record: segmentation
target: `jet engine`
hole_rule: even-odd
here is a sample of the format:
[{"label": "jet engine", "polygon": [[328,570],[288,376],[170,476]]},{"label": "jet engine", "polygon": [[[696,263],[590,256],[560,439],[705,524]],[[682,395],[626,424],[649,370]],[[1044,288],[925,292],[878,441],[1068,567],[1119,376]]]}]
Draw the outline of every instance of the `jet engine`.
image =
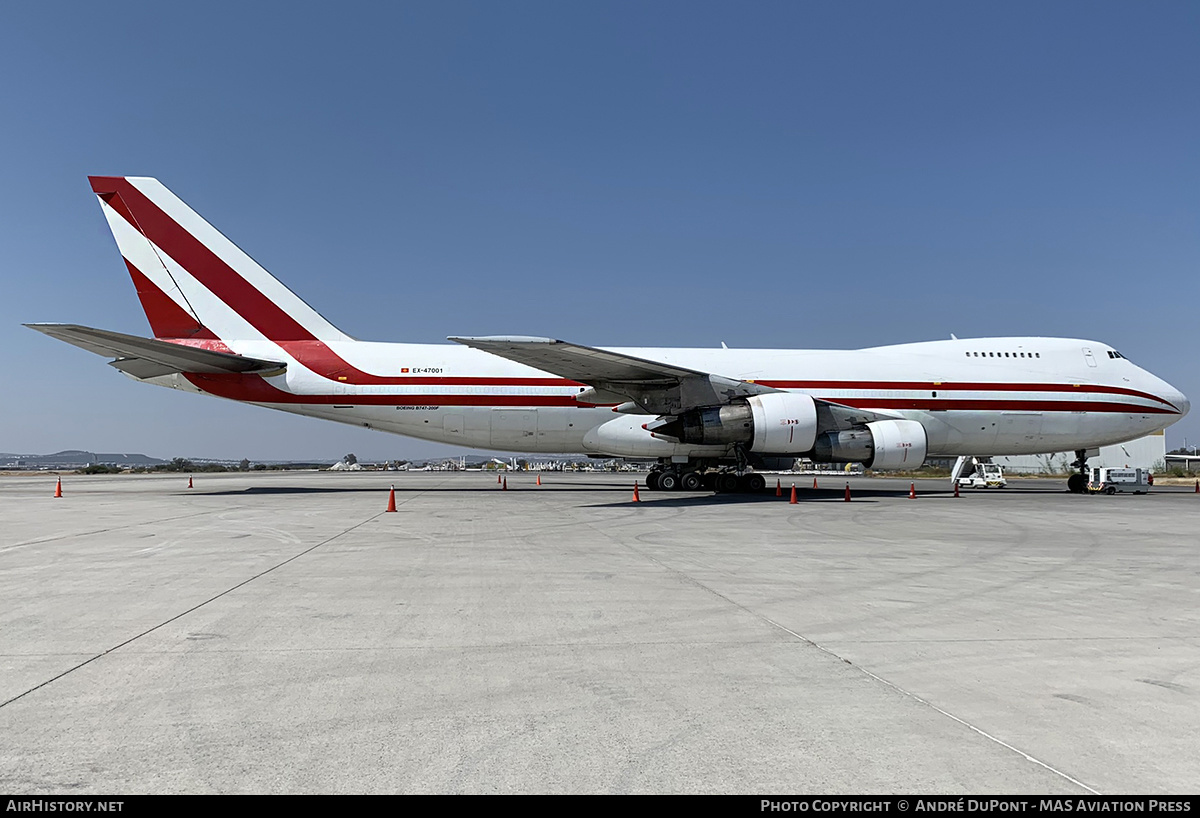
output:
[{"label": "jet engine", "polygon": [[752,452],[781,455],[805,453],[812,449],[817,433],[817,413],[814,399],[809,395],[779,392],[753,396],[743,401],[717,407],[707,407],[684,412],[664,423],[647,427],[653,434],[677,439],[683,443],[695,445],[718,445],[741,444]]},{"label": "jet engine", "polygon": [[923,426],[919,422],[908,420],[886,420],[867,423],[865,427],[822,434],[816,440],[813,449],[813,460],[820,462],[862,462],[866,467],[879,470],[917,469],[924,461],[927,449],[927,437]]}]

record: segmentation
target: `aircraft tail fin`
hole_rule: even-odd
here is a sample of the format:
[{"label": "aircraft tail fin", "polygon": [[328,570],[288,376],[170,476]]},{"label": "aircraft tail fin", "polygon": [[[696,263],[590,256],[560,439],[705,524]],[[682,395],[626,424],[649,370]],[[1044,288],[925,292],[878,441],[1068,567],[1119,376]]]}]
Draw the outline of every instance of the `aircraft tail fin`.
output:
[{"label": "aircraft tail fin", "polygon": [[326,320],[158,181],[148,177],[93,177],[89,179],[132,278],[155,337],[232,340],[243,339],[340,341],[353,340]]}]

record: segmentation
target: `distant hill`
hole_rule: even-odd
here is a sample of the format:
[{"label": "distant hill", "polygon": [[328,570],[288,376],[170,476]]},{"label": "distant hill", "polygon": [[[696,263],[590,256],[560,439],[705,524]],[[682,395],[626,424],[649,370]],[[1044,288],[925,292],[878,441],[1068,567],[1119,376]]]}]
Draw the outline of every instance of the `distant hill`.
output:
[{"label": "distant hill", "polygon": [[148,467],[165,464],[167,461],[137,453],[97,453],[81,450],[65,450],[56,453],[43,455],[0,453],[0,467],[37,469],[44,468],[80,468],[96,464],[135,467]]}]

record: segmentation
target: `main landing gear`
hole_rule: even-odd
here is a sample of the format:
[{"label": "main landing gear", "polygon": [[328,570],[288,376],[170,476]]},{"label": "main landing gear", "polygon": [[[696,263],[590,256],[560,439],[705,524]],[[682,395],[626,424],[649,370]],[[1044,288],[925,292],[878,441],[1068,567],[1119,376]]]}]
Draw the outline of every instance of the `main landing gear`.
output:
[{"label": "main landing gear", "polygon": [[1088,482],[1087,459],[1087,450],[1081,449],[1075,451],[1077,458],[1071,465],[1071,466],[1080,470],[1068,478],[1067,485],[1069,491],[1073,493],[1082,494],[1086,492]]},{"label": "main landing gear", "polygon": [[731,469],[710,469],[705,466],[692,463],[678,464],[666,462],[655,467],[646,478],[646,487],[652,490],[675,491],[689,491],[708,490],[722,493],[745,492],[757,492],[766,488],[766,480],[762,475],[752,472],[739,473]]},{"label": "main landing gear", "polygon": [[683,469],[673,468],[656,468],[649,473],[646,480],[647,487],[653,490],[675,491],[676,490],[695,491],[703,488],[704,476],[699,470],[688,468]]}]

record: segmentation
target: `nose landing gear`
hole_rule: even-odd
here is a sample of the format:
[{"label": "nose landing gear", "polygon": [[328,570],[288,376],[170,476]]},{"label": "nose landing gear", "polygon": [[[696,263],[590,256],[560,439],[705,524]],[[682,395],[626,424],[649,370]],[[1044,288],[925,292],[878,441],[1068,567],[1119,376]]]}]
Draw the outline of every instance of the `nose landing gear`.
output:
[{"label": "nose landing gear", "polygon": [[1077,458],[1070,466],[1080,469],[1077,473],[1073,474],[1068,478],[1067,485],[1068,490],[1072,493],[1082,494],[1086,492],[1088,480],[1087,463],[1087,450],[1081,449],[1075,451]]}]

